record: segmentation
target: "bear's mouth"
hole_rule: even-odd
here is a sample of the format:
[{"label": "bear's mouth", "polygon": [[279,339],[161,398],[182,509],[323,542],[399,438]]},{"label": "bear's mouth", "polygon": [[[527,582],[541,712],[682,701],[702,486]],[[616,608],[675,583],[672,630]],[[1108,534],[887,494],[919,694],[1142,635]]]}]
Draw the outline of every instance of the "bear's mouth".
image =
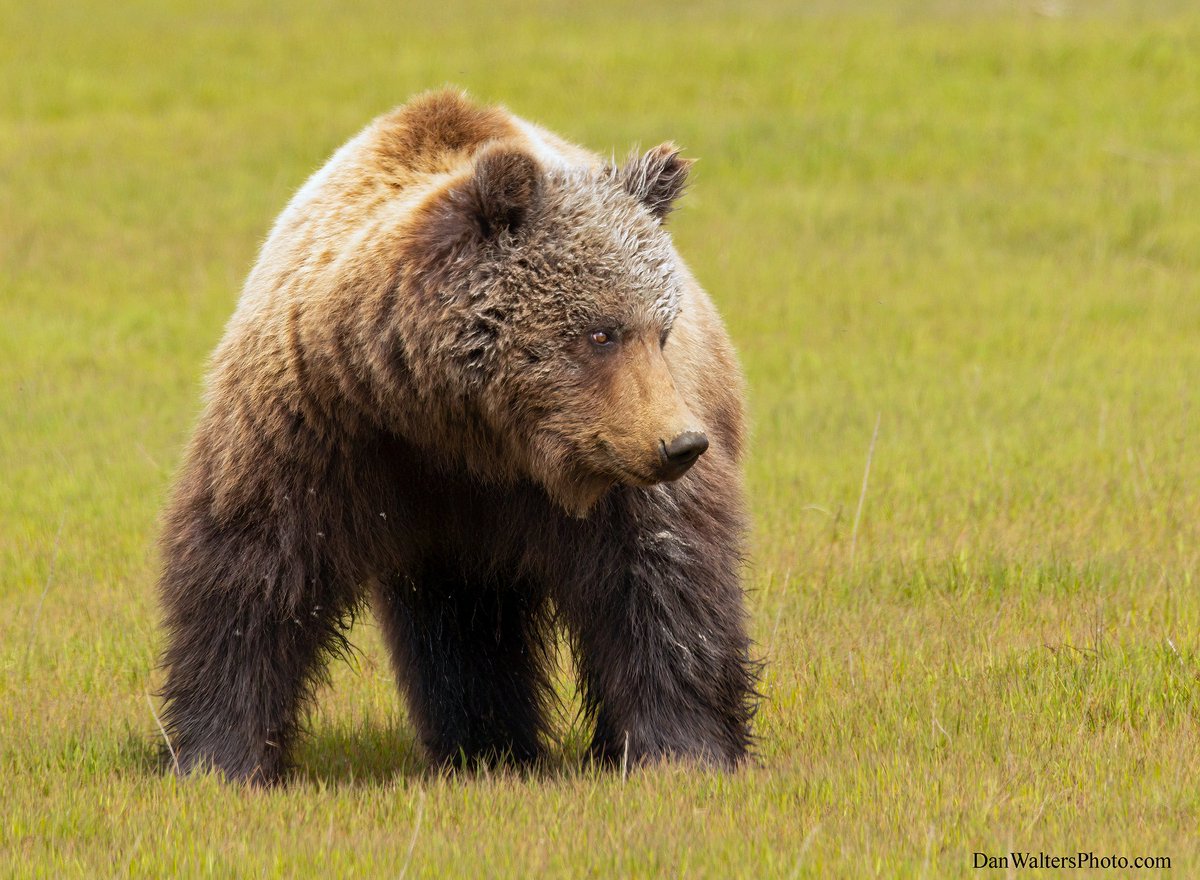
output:
[{"label": "bear's mouth", "polygon": [[627,466],[617,454],[610,442],[600,439],[597,447],[602,461],[602,471],[604,475],[624,485],[643,487],[653,486],[662,481],[660,476],[653,474],[643,473]]},{"label": "bear's mouth", "polygon": [[626,469],[622,469],[612,474],[620,484],[641,487],[649,487],[661,482],[661,478],[642,475]]}]

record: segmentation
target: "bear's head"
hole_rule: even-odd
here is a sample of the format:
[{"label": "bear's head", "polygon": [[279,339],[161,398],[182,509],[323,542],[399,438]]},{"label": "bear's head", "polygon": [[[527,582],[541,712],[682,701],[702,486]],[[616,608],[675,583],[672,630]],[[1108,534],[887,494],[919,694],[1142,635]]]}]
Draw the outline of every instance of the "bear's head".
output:
[{"label": "bear's head", "polygon": [[684,360],[671,346],[671,331],[681,308],[686,282],[664,221],[684,187],[690,163],[669,143],[630,158],[624,165],[583,168],[541,162],[522,145],[502,142],[485,148],[422,204],[407,257],[417,313],[407,344],[409,356],[422,371],[447,424],[460,425],[460,451],[468,456],[488,446],[518,474],[536,481],[568,512],[582,516],[614,484],[647,486],[681,477],[709,446],[704,426],[679,391],[671,362]]}]

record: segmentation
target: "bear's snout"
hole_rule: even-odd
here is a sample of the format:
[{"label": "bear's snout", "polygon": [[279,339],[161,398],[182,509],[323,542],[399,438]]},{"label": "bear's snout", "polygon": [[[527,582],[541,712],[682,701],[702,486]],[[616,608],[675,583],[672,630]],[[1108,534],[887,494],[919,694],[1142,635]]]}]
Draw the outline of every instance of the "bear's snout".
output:
[{"label": "bear's snout", "polygon": [[708,448],[709,443],[706,435],[699,431],[686,431],[679,434],[669,441],[660,441],[660,473],[664,480],[675,480],[682,476]]}]

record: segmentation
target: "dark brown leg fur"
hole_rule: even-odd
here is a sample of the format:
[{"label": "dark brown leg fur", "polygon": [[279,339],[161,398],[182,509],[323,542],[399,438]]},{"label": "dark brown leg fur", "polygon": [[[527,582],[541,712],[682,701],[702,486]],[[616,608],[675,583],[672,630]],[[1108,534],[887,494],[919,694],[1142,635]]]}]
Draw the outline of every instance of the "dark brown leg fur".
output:
[{"label": "dark brown leg fur", "polygon": [[163,725],[181,773],[210,766],[232,779],[271,784],[285,771],[299,715],[314,680],[321,675],[325,653],[344,645],[342,631],[353,596],[330,588],[334,578],[308,550],[289,553],[287,537],[258,523],[215,525],[206,514],[193,508],[191,516],[181,520],[179,530],[164,543],[166,560],[161,590],[168,641],[163,660],[169,671],[161,694],[164,699]]},{"label": "dark brown leg fur", "polygon": [[587,707],[597,722],[591,752],[601,761],[634,763],[669,756],[693,758],[729,767],[745,759],[751,741],[750,724],[754,710],[756,665],[750,658],[739,578],[740,523],[736,514],[698,498],[676,506],[667,487],[655,491],[615,489],[594,518],[594,526],[578,552],[579,567],[560,602],[575,645]]},{"label": "dark brown leg fur", "polygon": [[399,576],[376,588],[375,606],[394,660],[395,670],[423,744],[434,763],[472,767],[480,762],[492,764],[508,759],[527,765],[542,755],[544,726],[543,706],[549,691],[545,676],[545,635],[548,631],[541,598],[526,584],[515,585],[483,577],[468,577],[455,566],[430,563],[413,577]]}]

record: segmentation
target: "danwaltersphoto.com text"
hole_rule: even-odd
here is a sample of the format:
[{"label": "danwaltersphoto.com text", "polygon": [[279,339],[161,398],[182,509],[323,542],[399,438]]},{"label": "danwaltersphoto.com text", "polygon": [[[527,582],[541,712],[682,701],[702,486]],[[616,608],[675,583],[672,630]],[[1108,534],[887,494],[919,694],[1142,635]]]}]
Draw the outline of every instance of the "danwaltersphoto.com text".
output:
[{"label": "danwaltersphoto.com text", "polygon": [[1024,868],[1033,869],[1171,869],[1171,858],[1164,856],[1139,856],[1131,857],[1082,851],[1068,855],[1054,855],[1043,852],[1013,852],[997,855],[976,851],[973,855],[973,868],[1020,869]]}]

